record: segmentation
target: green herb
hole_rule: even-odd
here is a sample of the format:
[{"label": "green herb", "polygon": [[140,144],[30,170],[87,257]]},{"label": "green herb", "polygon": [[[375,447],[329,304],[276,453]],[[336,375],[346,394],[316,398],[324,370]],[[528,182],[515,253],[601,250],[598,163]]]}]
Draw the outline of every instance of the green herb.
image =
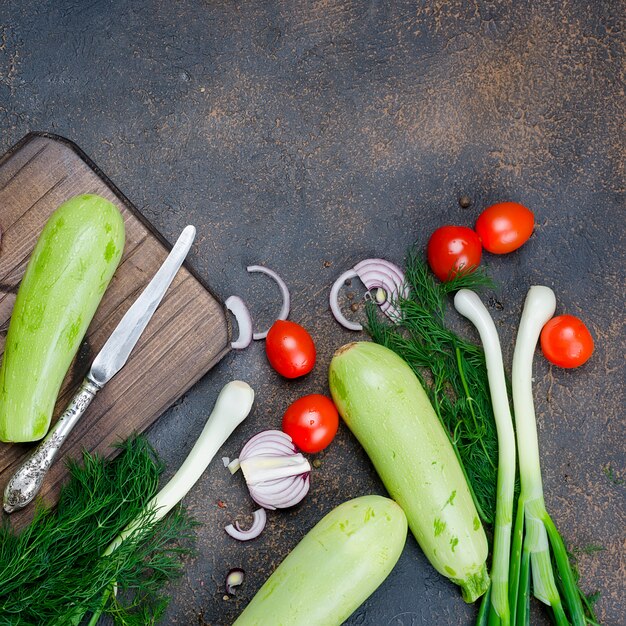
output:
[{"label": "green herb", "polygon": [[[181,571],[180,557],[188,552],[195,523],[180,508],[161,522],[154,521],[154,511],[146,511],[145,506],[156,492],[163,467],[145,438],[136,437],[120,444],[120,455],[112,461],[84,452],[82,464],[69,462],[70,479],[62,490],[57,508],[53,510],[37,505],[34,520],[17,535],[7,524],[0,528],[0,626],[40,625],[63,626],[79,623],[79,616],[102,609],[103,597],[108,599],[111,581],[117,581],[117,597],[107,602],[104,612],[113,616],[116,624],[150,624],[157,620],[168,604],[161,591],[163,584]],[[140,515],[140,530],[108,557],[100,557],[117,534]]]},{"label": "green herb", "polygon": [[610,463],[603,468],[603,472],[609,481],[615,485],[620,486],[624,484],[624,479],[618,478],[613,469]]},{"label": "green herb", "polygon": [[402,357],[411,367],[428,393],[435,410],[449,437],[466,476],[476,507],[483,521],[491,524],[494,520],[497,474],[497,436],[491,403],[483,349],[463,339],[449,329],[445,321],[447,294],[462,288],[475,289],[492,286],[492,281],[480,268],[473,273],[463,273],[445,283],[435,281],[426,264],[416,252],[412,251],[407,258],[405,274],[410,290],[409,297],[396,302],[403,321],[398,325],[381,317],[372,303],[368,303],[366,329],[374,341],[391,349]]},{"label": "green herb", "polygon": [[591,544],[578,548],[573,548],[572,552],[575,557],[580,554],[591,555],[595,553],[605,551],[606,549],[604,546],[592,544]]}]

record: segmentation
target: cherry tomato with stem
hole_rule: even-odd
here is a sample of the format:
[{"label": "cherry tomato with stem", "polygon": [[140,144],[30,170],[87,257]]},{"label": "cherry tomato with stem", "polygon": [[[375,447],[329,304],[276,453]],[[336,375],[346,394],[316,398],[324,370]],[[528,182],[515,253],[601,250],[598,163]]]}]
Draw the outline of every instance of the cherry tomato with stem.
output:
[{"label": "cherry tomato with stem", "polygon": [[435,230],[428,241],[427,254],[428,262],[432,271],[440,280],[444,282],[453,278],[459,273],[474,271],[480,262],[482,249],[480,239],[476,233],[469,227],[446,225]]},{"label": "cherry tomato with stem", "polygon": [[481,240],[483,247],[488,251],[495,254],[503,254],[511,252],[522,246],[531,236],[534,226],[534,213],[521,204],[514,202],[500,202],[485,209],[478,218],[475,225],[475,230]]},{"label": "cherry tomato with stem", "polygon": [[298,399],[290,405],[284,415],[282,423],[282,430],[291,437],[295,445],[304,452],[311,453],[319,452],[328,446],[336,435],[339,422],[338,412],[332,400],[326,396],[318,394],[311,394]]},{"label": "cherry tomato with stem", "polygon": [[592,355],[594,348],[594,340],[589,330],[579,318],[571,315],[560,315],[549,320],[541,331],[540,341],[543,354],[551,363],[564,368],[575,368],[586,362]]},{"label": "cherry tomato with stem", "polygon": [[314,342],[309,333],[300,325],[294,322],[286,320],[277,320],[270,329],[267,335],[265,344],[266,354],[271,366],[281,375],[291,379],[305,375],[313,369],[316,358],[316,351]]}]

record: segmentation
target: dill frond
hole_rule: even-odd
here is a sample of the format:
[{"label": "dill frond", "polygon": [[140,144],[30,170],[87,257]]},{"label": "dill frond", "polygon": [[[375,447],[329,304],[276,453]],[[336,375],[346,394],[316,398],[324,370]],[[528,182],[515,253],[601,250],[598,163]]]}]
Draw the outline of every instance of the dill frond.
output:
[{"label": "dill frond", "polygon": [[[145,511],[145,506],[156,492],[163,467],[146,438],[138,436],[121,443],[119,455],[112,461],[84,452],[81,463],[69,461],[69,480],[62,490],[57,508],[53,510],[38,504],[33,521],[20,533],[15,533],[6,522],[0,529],[0,625],[21,626],[40,624],[64,626],[78,623],[78,616],[100,610],[104,599],[108,599],[104,612],[113,616],[117,624],[129,623],[133,615],[154,616],[163,613],[164,607],[160,591],[163,583],[177,575],[181,568],[180,557],[189,552],[195,523],[180,508],[160,522],[154,522],[154,511]],[[131,541],[125,541],[112,555],[100,557],[119,532],[139,515],[142,529]],[[117,581],[119,593],[114,600],[109,599],[111,581]]]}]

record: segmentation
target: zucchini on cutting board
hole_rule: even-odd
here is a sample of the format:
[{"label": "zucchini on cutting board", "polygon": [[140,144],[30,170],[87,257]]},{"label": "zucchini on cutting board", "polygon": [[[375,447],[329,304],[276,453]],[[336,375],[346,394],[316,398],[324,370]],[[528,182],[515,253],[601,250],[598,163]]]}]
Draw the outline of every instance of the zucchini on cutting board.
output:
[{"label": "zucchini on cutting board", "polygon": [[[48,219],[61,204],[78,194],[93,193],[107,199],[118,208],[124,219],[126,239],[122,258],[62,384],[52,418],[52,424],[66,407],[86,374],[93,359],[127,310],[164,261],[171,247],[129,200],[75,144],[61,137],[44,133],[30,133],[0,158],[0,229],[2,233],[0,252],[0,352],[4,349],[7,332],[19,285],[35,246]],[[41,494],[46,503],[54,505],[61,484],[67,475],[66,458],[79,458],[83,449],[107,456],[115,454],[114,444],[136,432],[143,432],[170,406],[221,359],[230,349],[230,329],[222,303],[188,264],[184,263],[125,366],[96,397],[70,435],[44,483]],[[31,446],[0,443],[0,491],[31,450]],[[33,513],[30,507],[11,515],[11,525],[19,529]],[[178,224],[171,227],[178,233]]]},{"label": "zucchini on cutting board", "polygon": [[78,349],[122,255],[125,238],[123,219],[118,209],[108,200],[93,194],[74,196],[61,205],[48,220],[36,245],[19,288],[8,331],[0,373],[0,440],[6,442],[26,442],[40,439],[47,433],[61,384]]}]

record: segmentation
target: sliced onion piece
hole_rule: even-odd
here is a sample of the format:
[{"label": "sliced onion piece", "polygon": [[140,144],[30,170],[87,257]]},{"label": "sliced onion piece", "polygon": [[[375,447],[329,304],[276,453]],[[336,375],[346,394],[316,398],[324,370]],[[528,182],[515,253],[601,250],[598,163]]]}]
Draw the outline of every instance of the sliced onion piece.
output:
[{"label": "sliced onion piece", "polygon": [[387,296],[386,300],[381,303],[375,300],[380,307],[382,312],[386,315],[393,321],[400,321],[400,313],[393,303],[398,298],[408,298],[408,289],[403,271],[396,265],[384,259],[375,258],[362,261],[355,265],[354,269],[358,276],[365,286],[368,291],[376,289],[383,289]]},{"label": "sliced onion piece", "polygon": [[246,443],[241,451],[239,458],[242,460],[246,458],[257,448],[261,445],[273,443],[279,446],[281,445],[289,447],[290,453],[295,453],[296,449],[290,436],[283,432],[278,430],[267,430],[261,432],[254,436]]},{"label": "sliced onion piece", "polygon": [[333,314],[336,319],[341,325],[350,330],[357,331],[363,330],[363,326],[359,323],[349,321],[342,313],[338,301],[338,294],[342,286],[347,280],[358,277],[357,273],[352,269],[345,272],[339,276],[331,288],[330,297],[330,307]]},{"label": "sliced onion piece", "polygon": [[235,317],[239,330],[239,335],[236,341],[231,342],[231,348],[236,349],[243,349],[250,345],[253,339],[252,324],[252,320],[247,307],[241,298],[233,295],[228,298],[224,303],[226,307]]},{"label": "sliced onion piece", "polygon": [[[279,275],[275,271],[260,265],[252,265],[247,267],[247,271],[251,273],[258,272],[268,275],[276,282],[280,289],[282,297],[282,305],[279,313],[276,319],[285,320],[288,318],[290,307],[290,293],[285,283]],[[253,334],[253,340],[265,339],[269,331],[269,329],[263,332],[258,332]]]},{"label": "sliced onion piece", "polygon": [[271,510],[290,507],[301,501],[309,490],[311,466],[309,462],[297,449],[288,434],[275,430],[268,430],[257,434],[245,444],[239,456],[236,469],[231,461],[231,472],[235,472],[241,467],[251,496],[256,503],[263,507]]},{"label": "sliced onion piece", "polygon": [[408,289],[403,271],[396,265],[384,259],[374,258],[361,261],[352,268],[339,276],[332,286],[330,294],[330,308],[335,318],[341,325],[350,330],[359,331],[363,329],[361,324],[347,320],[339,308],[338,295],[343,284],[346,280],[358,277],[369,292],[375,291],[373,300],[392,321],[400,321],[401,315],[394,303],[398,298],[408,298]]},{"label": "sliced onion piece", "polygon": [[253,498],[256,502],[256,497],[265,501],[270,500],[273,508],[288,508],[300,502],[305,497],[309,490],[310,484],[309,475],[305,477],[296,477],[296,480],[292,482],[288,489],[271,494],[261,493],[257,491],[256,487],[252,487],[250,491]]},{"label": "sliced onion piece", "polygon": [[254,517],[252,526],[247,530],[242,530],[238,523],[236,523],[236,529],[231,523],[225,527],[225,531],[232,537],[241,541],[245,541],[253,539],[260,535],[266,525],[267,517],[266,512],[262,507],[254,512]]}]

